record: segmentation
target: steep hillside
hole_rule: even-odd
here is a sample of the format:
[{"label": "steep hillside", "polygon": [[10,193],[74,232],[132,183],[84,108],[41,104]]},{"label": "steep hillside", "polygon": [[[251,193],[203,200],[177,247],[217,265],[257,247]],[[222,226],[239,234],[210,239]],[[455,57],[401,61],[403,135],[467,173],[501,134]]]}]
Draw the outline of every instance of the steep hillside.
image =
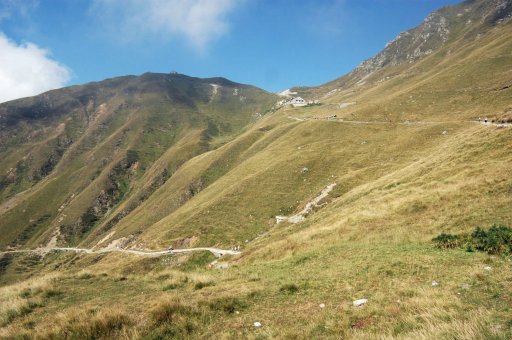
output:
[{"label": "steep hillside", "polygon": [[[494,30],[499,30],[501,26],[507,25],[512,17],[512,2],[508,0],[491,0],[487,1],[466,1],[454,6],[448,6],[433,12],[418,26],[410,30],[402,32],[393,40],[389,42],[381,52],[369,59],[364,61],[353,71],[320,87],[306,88],[295,88],[291,90],[304,96],[314,98],[326,98],[350,88],[353,90],[375,85],[388,80],[398,75],[411,74],[417,73],[410,69],[414,64],[432,55],[436,55],[435,63],[447,56],[460,50],[460,46],[472,43],[479,44],[480,39]],[[458,59],[466,57],[468,55],[455,55],[453,61],[443,60],[446,64],[453,65],[459,63]]]},{"label": "steep hillside", "polygon": [[[0,105],[0,156],[4,160],[0,166],[0,228],[3,232],[1,246],[44,243],[57,235],[58,241],[68,245],[81,241],[107,217],[111,217],[104,229],[109,230],[126,214],[146,199],[189,159],[221,145],[241,132],[247,125],[256,121],[275,101],[274,96],[256,88],[231,82],[223,78],[200,79],[174,74],[148,74],[137,77],[123,77],[49,92],[39,96],[10,102]],[[124,206],[120,212],[111,216],[111,211],[120,205]]]},{"label": "steep hillside", "polygon": [[[376,56],[347,75],[318,88],[296,89],[309,99],[319,98],[320,104],[297,108],[273,106],[278,98],[256,89],[219,80],[200,80],[181,76],[155,75],[118,79],[124,89],[137,80],[136,94],[120,99],[124,92],[116,90],[109,99],[96,100],[89,110],[70,100],[47,115],[40,97],[34,120],[5,118],[9,114],[23,117],[25,110],[12,108],[34,105],[34,98],[3,105],[2,126],[17,125],[1,135],[7,146],[2,151],[11,169],[1,192],[0,229],[6,237],[1,246],[14,245],[21,250],[47,244],[53,238],[61,245],[79,244],[90,253],[40,250],[34,253],[5,253],[0,260],[0,292],[2,327],[0,336],[102,338],[159,338],[342,339],[507,339],[512,337],[510,239],[489,254],[469,242],[438,247],[431,240],[440,234],[469,235],[478,227],[512,226],[512,180],[508,173],[512,159],[512,126],[502,123],[512,119],[512,1],[471,0],[433,13],[418,27],[401,35]],[[216,258],[207,252],[138,257],[126,250],[164,251],[171,243],[175,249],[198,247],[241,248],[241,254]],[[36,158],[60,147],[54,166],[47,176],[33,177],[44,163]],[[163,95],[158,81],[140,85],[145,77],[180,81]],[[114,110],[127,101],[138,108]],[[59,90],[75,99],[74,88]],[[363,306],[354,307],[353,300],[368,299]],[[16,166],[22,160],[29,165],[19,171]],[[19,173],[25,173],[22,181],[11,180]],[[25,280],[20,286],[6,284]]]}]

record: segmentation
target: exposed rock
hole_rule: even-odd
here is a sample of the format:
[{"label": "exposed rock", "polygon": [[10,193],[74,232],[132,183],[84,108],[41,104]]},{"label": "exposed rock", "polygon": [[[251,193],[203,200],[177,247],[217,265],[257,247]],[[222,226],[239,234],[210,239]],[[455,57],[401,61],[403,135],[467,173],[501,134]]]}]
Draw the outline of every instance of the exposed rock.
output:
[{"label": "exposed rock", "polygon": [[285,216],[275,216],[276,222],[278,224],[286,221],[289,219]]},{"label": "exposed rock", "polygon": [[355,307],[359,307],[367,303],[369,301],[366,299],[360,299],[353,301],[353,306]]},{"label": "exposed rock", "polygon": [[414,29],[400,33],[395,39],[388,43],[382,51],[372,58],[365,61],[358,66],[356,71],[361,71],[365,74],[369,74],[379,69],[388,65],[395,66],[404,63],[412,63],[421,58],[432,53],[435,50],[442,46],[448,39],[450,31],[448,27],[447,19],[437,11],[432,13],[426,18],[422,24]]},{"label": "exposed rock", "polygon": [[301,215],[295,215],[289,218],[288,217],[288,222],[295,224],[300,223],[304,221],[305,221],[305,217]]}]

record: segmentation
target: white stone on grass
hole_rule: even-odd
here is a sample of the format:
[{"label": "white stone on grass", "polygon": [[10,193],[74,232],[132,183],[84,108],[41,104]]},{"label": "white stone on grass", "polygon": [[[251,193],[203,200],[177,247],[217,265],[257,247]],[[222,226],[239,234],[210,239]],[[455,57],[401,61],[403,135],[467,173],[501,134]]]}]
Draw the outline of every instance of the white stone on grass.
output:
[{"label": "white stone on grass", "polygon": [[263,325],[259,322],[254,322],[254,327],[258,328],[262,326]]},{"label": "white stone on grass", "polygon": [[358,307],[363,305],[367,303],[369,301],[366,299],[359,299],[354,301],[353,300],[353,305],[354,307]]},{"label": "white stone on grass", "polygon": [[440,286],[439,285],[439,283],[435,281],[432,282],[432,287]]},{"label": "white stone on grass", "polygon": [[322,302],[319,306],[321,309],[325,308],[325,304],[323,303]]}]

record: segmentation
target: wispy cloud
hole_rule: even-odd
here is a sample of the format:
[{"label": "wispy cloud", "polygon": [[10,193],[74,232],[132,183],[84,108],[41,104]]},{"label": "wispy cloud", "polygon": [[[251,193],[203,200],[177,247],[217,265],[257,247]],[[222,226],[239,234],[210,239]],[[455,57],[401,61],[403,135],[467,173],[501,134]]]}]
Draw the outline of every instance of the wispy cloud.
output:
[{"label": "wispy cloud", "polygon": [[32,43],[18,44],[8,39],[4,34],[0,32],[0,102],[38,94],[51,89],[62,87],[68,82],[71,77],[71,73],[68,68],[49,57],[49,52]]},{"label": "wispy cloud", "polygon": [[4,20],[10,19],[14,19],[20,17],[27,17],[37,8],[39,4],[39,0],[0,0],[0,22]]},{"label": "wispy cloud", "polygon": [[317,35],[320,35],[328,37],[336,36],[343,32],[343,28],[348,18],[348,9],[346,5],[346,0],[327,0],[318,2],[316,1],[308,3],[307,17],[305,18],[305,22],[309,26],[309,31]]},{"label": "wispy cloud", "polygon": [[103,25],[107,23],[110,29],[115,28],[115,34],[123,40],[139,40],[152,34],[167,39],[171,38],[182,37],[192,46],[198,50],[203,50],[213,41],[224,35],[229,30],[228,16],[242,0],[95,0],[92,7],[92,13],[103,21]]}]

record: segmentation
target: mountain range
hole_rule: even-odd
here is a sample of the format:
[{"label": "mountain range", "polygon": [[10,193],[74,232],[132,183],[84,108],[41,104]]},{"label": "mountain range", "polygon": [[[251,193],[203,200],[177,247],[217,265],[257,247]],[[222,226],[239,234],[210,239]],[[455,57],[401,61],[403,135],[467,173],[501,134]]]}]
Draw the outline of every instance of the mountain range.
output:
[{"label": "mountain range", "polygon": [[[511,150],[512,87],[512,0],[470,0],[432,12],[418,27],[402,33],[375,56],[363,62],[350,73],[318,87],[296,87],[280,95],[222,78],[201,79],[175,73],[127,76],[55,90],[36,96],[0,104],[0,251],[0,280],[5,298],[19,299],[19,306],[0,308],[3,324],[0,337],[57,338],[66,330],[69,338],[149,337],[154,338],[504,338],[512,336],[510,258],[473,251],[435,248],[431,240],[438,235],[471,233],[475,228],[512,224]],[[239,255],[225,255],[218,260],[208,252],[142,259],[130,254],[51,252],[52,248],[161,250],[199,248],[242,249]],[[300,107],[277,104],[298,95],[310,103]],[[17,281],[30,293],[23,298],[13,285]],[[352,307],[352,300],[368,299],[364,307]],[[12,252],[39,248],[39,253]]]}]

